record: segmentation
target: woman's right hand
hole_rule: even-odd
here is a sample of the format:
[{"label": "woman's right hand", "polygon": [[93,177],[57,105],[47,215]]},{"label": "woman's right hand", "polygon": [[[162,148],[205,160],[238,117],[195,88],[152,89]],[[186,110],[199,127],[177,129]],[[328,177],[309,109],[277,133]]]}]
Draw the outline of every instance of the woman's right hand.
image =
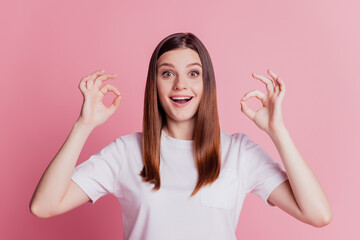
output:
[{"label": "woman's right hand", "polygon": [[[83,124],[94,128],[100,125],[106,121],[115,111],[119,107],[121,96],[119,91],[113,86],[108,84],[105,85],[100,89],[101,84],[106,80],[112,78],[116,78],[117,74],[104,74],[104,70],[100,70],[93,73],[81,79],[79,86],[84,98],[82,107],[80,115],[77,121]],[[118,95],[113,101],[111,105],[107,107],[102,103],[103,97],[110,91]]]}]

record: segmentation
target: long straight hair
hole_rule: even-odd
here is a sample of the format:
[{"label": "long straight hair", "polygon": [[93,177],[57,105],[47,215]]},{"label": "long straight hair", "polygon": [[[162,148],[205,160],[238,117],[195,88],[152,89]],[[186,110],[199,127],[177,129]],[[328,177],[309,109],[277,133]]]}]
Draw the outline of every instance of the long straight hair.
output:
[{"label": "long straight hair", "polygon": [[211,59],[207,50],[201,41],[193,33],[175,33],[166,37],[158,44],[153,53],[150,60],[145,90],[144,105],[142,143],[142,150],[144,166],[140,173],[141,176],[145,182],[155,183],[153,190],[159,190],[161,184],[159,168],[160,166],[160,150],[161,130],[166,124],[166,114],[158,99],[157,84],[157,59],[164,53],[171,50],[179,48],[189,48],[197,52],[201,60],[203,71],[203,93],[195,118],[195,123],[193,145],[193,153],[198,175],[197,185],[190,196],[194,196],[202,187],[215,181],[218,177],[220,173],[221,163],[220,140],[220,130],[217,106],[216,88],[214,71]]}]

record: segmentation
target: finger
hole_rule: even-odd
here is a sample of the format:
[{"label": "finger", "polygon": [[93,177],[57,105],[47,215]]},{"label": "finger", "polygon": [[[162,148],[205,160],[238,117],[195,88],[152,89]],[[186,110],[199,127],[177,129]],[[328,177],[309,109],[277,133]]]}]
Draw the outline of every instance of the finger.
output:
[{"label": "finger", "polygon": [[90,76],[94,76],[104,73],[105,70],[104,69],[96,71],[91,74],[90,75]]},{"label": "finger", "polygon": [[255,116],[255,112],[251,109],[249,107],[245,101],[242,101],[240,102],[241,106],[241,111],[248,117],[252,120],[253,120]]},{"label": "finger", "polygon": [[93,80],[94,79],[90,78],[86,81],[87,89],[91,89],[93,85]]},{"label": "finger", "polygon": [[278,76],[272,71],[269,69],[268,69],[267,73],[268,71],[268,73],[272,78],[275,82],[275,84],[277,84],[275,80],[276,80]]},{"label": "finger", "polygon": [[285,90],[285,85],[283,80],[281,79],[283,78],[278,77],[277,80],[279,84],[279,88],[280,90],[278,95],[282,100],[284,96],[286,91]]},{"label": "finger", "polygon": [[111,114],[112,113],[118,108],[120,104],[120,100],[122,99],[122,95],[117,96],[115,99],[114,99],[112,103],[109,107],[109,109],[111,110]]},{"label": "finger", "polygon": [[86,81],[85,82],[92,78],[94,79],[99,75],[103,74],[104,73],[104,69],[102,70],[96,71],[89,75],[83,78],[82,80]]},{"label": "finger", "polygon": [[93,86],[93,82],[96,77],[103,74],[104,73],[104,69],[102,70],[100,70],[93,73],[84,78],[83,81],[85,81],[88,89],[89,89]]},{"label": "finger", "polygon": [[79,86],[80,90],[85,91],[87,86],[87,82],[90,78],[91,80],[92,75],[93,76],[97,77],[96,76],[101,74],[105,71],[104,70],[100,70],[98,71],[97,71],[87,76],[82,78],[79,84]]},{"label": "finger", "polygon": [[86,82],[82,79],[79,84],[78,86],[82,93],[83,91],[83,93],[87,90],[86,87]]},{"label": "finger", "polygon": [[108,79],[111,78],[116,78],[117,76],[117,74],[104,74],[106,75],[102,75],[96,78],[94,83],[94,87],[95,87],[99,88],[102,83],[103,82]]},{"label": "finger", "polygon": [[269,71],[267,71],[270,76],[271,76],[274,81],[275,86],[274,91],[275,95],[277,96],[280,90],[279,87],[278,78],[280,77],[277,75],[269,69],[267,70]]},{"label": "finger", "polygon": [[269,94],[273,94],[274,90],[274,86],[273,81],[261,75],[260,75],[253,73],[252,72],[252,76],[257,79],[262,81],[262,82],[266,84],[267,92],[268,90]]},{"label": "finger", "polygon": [[106,84],[106,85],[102,87],[100,91],[101,91],[103,95],[105,95],[110,91],[116,94],[117,95],[121,95],[119,91],[113,86],[109,84]]},{"label": "finger", "polygon": [[243,101],[244,101],[252,97],[255,97],[259,99],[263,104],[264,105],[265,105],[266,99],[266,95],[260,91],[259,90],[255,90],[250,92],[249,92],[244,95],[244,97],[240,100]]},{"label": "finger", "polygon": [[274,91],[274,95],[277,96],[278,96],[280,89],[279,90],[279,85],[276,85]]}]

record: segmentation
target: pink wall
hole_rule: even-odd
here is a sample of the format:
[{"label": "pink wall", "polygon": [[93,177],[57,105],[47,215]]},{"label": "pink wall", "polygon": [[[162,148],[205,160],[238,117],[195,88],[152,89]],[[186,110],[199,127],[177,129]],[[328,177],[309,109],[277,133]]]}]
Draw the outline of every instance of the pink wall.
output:
[{"label": "pink wall", "polygon": [[[360,182],[357,176],[360,165],[358,155],[360,108],[354,104],[359,101],[360,84],[358,75],[360,51],[358,1],[247,1],[189,1],[66,1],[3,1],[0,8],[1,43],[0,48],[0,67],[1,81],[0,108],[1,112],[0,137],[1,164],[0,169],[1,198],[0,213],[0,239],[122,239],[122,224],[121,207],[113,196],[106,196],[93,206],[86,204],[63,215],[48,219],[39,219],[30,214],[28,205],[35,187],[45,169],[65,140],[80,112],[82,97],[77,85],[82,77],[103,67],[108,73],[117,73],[119,77],[109,81],[119,89],[123,96],[121,105],[115,114],[91,134],[80,156],[79,162],[84,161],[118,136],[141,130],[144,86],[150,56],[157,43],[167,35],[177,32],[193,32],[201,39],[210,52],[216,72],[221,128],[231,133],[241,131],[247,134],[266,149],[275,159],[281,160],[270,138],[241,112],[239,101],[246,92],[256,89],[266,92],[264,85],[250,77],[252,72],[265,75],[268,67],[285,80],[287,90],[283,104],[284,121],[302,155],[317,176],[329,199],[334,213],[333,220],[328,226],[319,229],[300,222],[276,207],[270,208],[257,196],[249,195],[244,204],[236,234],[239,239],[358,239],[359,190]],[[250,100],[251,106],[261,106],[256,100]],[[105,100],[108,105],[112,99],[109,95]]]}]

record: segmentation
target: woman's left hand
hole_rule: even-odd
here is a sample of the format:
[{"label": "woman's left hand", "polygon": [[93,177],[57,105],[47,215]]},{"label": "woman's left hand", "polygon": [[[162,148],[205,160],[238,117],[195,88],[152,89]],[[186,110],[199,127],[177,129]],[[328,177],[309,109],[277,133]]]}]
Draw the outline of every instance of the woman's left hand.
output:
[{"label": "woman's left hand", "polygon": [[[274,73],[269,69],[268,72],[272,79],[267,78],[263,76],[259,75],[253,73],[252,76],[256,79],[260,80],[266,85],[267,91],[267,95],[257,90],[252,91],[245,94],[241,101],[241,111],[252,120],[253,120],[258,127],[263,130],[270,135],[272,135],[285,128],[284,122],[283,121],[281,105],[285,94],[285,86],[283,80]],[[250,109],[245,101],[251,97],[255,97],[262,101],[263,106],[255,112],[251,109]]]}]

